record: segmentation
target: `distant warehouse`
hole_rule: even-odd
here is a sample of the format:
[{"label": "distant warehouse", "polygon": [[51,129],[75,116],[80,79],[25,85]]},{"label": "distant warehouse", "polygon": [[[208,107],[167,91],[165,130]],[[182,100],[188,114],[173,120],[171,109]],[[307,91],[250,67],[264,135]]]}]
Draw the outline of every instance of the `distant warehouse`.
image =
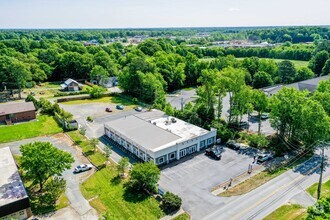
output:
[{"label": "distant warehouse", "polygon": [[2,123],[7,122],[5,123],[10,124],[13,122],[18,122],[31,120],[36,119],[36,109],[33,103],[34,102],[15,102],[13,103],[8,103],[0,104],[0,123]]},{"label": "distant warehouse", "polygon": [[105,135],[139,158],[144,161],[153,161],[159,165],[168,163],[182,158],[188,155],[203,149],[214,144],[216,139],[216,129],[212,129],[209,131],[181,120],[167,115],[163,112],[158,110],[152,110],[152,111],[124,117],[108,122],[105,126]]}]

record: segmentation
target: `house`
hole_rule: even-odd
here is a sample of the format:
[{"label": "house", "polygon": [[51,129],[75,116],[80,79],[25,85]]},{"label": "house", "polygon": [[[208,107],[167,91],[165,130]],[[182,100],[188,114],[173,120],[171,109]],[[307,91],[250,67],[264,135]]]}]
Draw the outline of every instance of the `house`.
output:
[{"label": "house", "polygon": [[310,79],[285,85],[280,84],[267,87],[260,89],[262,90],[269,96],[271,96],[278,93],[278,91],[282,89],[284,87],[290,88],[294,88],[301,91],[306,90],[307,90],[312,93],[315,91],[320,81],[326,80],[330,79],[328,75],[324,76],[323,76]]},{"label": "house", "polygon": [[13,103],[8,103],[0,104],[0,123],[2,123],[7,122],[5,123],[10,124],[13,122],[18,122],[31,120],[36,119],[36,109],[33,102],[17,102]]},{"label": "house", "polygon": [[66,91],[80,91],[78,90],[82,89],[82,85],[76,81],[72,79],[67,79],[62,85],[61,83],[61,88]]},{"label": "house", "polygon": [[100,79],[98,84],[106,88],[110,88],[118,85],[118,77],[106,77],[108,78],[104,78]]},{"label": "house", "polygon": [[31,210],[28,196],[19,173],[15,162],[9,147],[0,148],[0,168],[1,172],[0,185],[0,220],[7,220],[14,219],[23,220],[28,219],[32,214]]},{"label": "house", "polygon": [[143,161],[152,161],[158,165],[166,164],[173,161],[178,160],[188,155],[202,150],[209,146],[215,145],[216,137],[216,129],[212,129],[209,131],[184,121],[171,116],[167,116],[164,112],[157,110],[152,110],[152,111],[140,113],[133,115],[123,117],[109,122],[104,125],[105,133],[106,137],[120,145],[122,149],[128,152]]}]

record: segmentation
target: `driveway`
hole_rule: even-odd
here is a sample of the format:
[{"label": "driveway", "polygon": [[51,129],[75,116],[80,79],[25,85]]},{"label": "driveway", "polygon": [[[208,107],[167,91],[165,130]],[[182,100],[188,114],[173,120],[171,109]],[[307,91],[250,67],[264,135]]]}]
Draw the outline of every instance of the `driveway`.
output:
[{"label": "driveway", "polygon": [[240,154],[230,149],[224,148],[224,152],[220,161],[217,161],[210,158],[201,153],[193,157],[187,158],[186,161],[171,165],[167,168],[164,168],[161,172],[161,177],[159,183],[160,187],[166,190],[174,193],[180,195],[183,201],[183,208],[195,219],[199,219],[215,211],[220,207],[222,207],[232,199],[230,198],[221,198],[212,194],[211,192],[212,188],[217,186],[222,183],[241,174],[247,170],[249,165],[253,163],[253,154],[248,155]]},{"label": "driveway", "polygon": [[81,194],[79,186],[83,179],[89,175],[94,171],[91,171],[79,174],[73,174],[73,168],[78,165],[84,163],[89,162],[82,155],[80,150],[75,148],[71,140],[64,134],[60,133],[49,137],[40,137],[2,144],[1,143],[0,147],[4,147],[9,146],[13,154],[21,154],[19,148],[21,145],[37,141],[48,142],[52,143],[55,146],[60,149],[71,153],[75,160],[72,164],[72,168],[63,172],[62,174],[64,179],[66,180],[67,186],[65,193],[68,198],[70,205],[79,215],[81,219],[98,219],[96,211],[90,206],[88,201]]}]

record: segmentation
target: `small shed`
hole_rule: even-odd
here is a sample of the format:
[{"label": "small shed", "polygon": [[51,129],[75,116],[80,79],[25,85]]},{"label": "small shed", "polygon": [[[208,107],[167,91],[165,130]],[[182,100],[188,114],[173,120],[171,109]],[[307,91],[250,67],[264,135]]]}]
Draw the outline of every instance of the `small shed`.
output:
[{"label": "small shed", "polygon": [[67,79],[62,85],[61,83],[61,88],[66,91],[78,91],[82,89],[82,85],[76,81],[72,79]]}]

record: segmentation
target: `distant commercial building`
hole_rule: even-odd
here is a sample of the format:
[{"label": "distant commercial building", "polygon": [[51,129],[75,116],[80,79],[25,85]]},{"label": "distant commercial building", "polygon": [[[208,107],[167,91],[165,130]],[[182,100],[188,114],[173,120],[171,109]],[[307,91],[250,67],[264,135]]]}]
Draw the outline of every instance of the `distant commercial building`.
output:
[{"label": "distant commercial building", "polygon": [[0,168],[1,172],[0,185],[0,220],[9,220],[14,219],[23,220],[29,218],[32,214],[30,207],[29,199],[20,176],[15,162],[9,147],[0,148]]},{"label": "distant commercial building", "polygon": [[216,129],[212,129],[209,131],[179,119],[167,115],[163,112],[158,110],[152,110],[152,111],[124,117],[111,121],[104,125],[105,135],[139,158],[144,161],[152,161],[159,165],[168,163],[182,158],[188,155],[199,151],[213,145],[216,140]]},{"label": "distant commercial building", "polygon": [[301,91],[306,90],[307,90],[312,93],[315,91],[318,85],[321,81],[328,80],[329,78],[328,74],[327,76],[323,76],[310,79],[285,85],[280,84],[263,88],[260,88],[269,96],[271,96],[278,93],[278,91],[282,89],[284,87],[290,88],[294,88]]},{"label": "distant commercial building", "polygon": [[78,90],[82,89],[82,85],[76,81],[72,79],[69,79],[67,80],[62,84],[61,85],[62,90],[69,91],[80,91]]},{"label": "distant commercial building", "polygon": [[33,103],[34,102],[16,102],[14,103],[8,103],[0,104],[0,123],[4,123],[10,124],[13,122],[18,122],[31,120],[36,119],[36,109]]}]

